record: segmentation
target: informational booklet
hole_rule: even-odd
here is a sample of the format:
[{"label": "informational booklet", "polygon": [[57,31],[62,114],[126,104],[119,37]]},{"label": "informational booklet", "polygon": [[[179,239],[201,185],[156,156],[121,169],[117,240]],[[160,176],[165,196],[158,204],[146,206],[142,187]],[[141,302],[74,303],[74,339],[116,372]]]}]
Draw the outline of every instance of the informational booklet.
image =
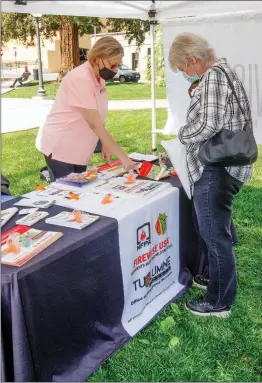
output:
[{"label": "informational booklet", "polygon": [[[105,170],[100,173],[109,179],[110,178],[117,177],[123,175],[127,172],[123,165],[121,163],[120,165],[112,166],[106,170]],[[99,178],[101,179],[101,175]]]},{"label": "informational booklet", "polygon": [[32,207],[43,208],[48,208],[52,206],[57,201],[53,200],[50,201],[37,199],[31,198],[33,199],[24,198],[14,204],[16,206]]},{"label": "informational booklet", "polygon": [[28,227],[29,226],[18,225],[3,234],[1,238],[1,263],[7,265],[19,267],[22,266],[57,240],[63,236],[63,233],[59,232],[43,231]]},{"label": "informational booklet", "polygon": [[36,191],[36,195],[44,197],[59,198],[64,198],[70,200],[79,200],[85,196],[85,194],[83,193],[75,192],[71,192],[71,191],[53,187],[51,186],[49,186],[44,189],[46,190],[40,190]]},{"label": "informational booklet", "polygon": [[48,216],[50,214],[47,212],[36,211],[36,212],[31,213],[25,216],[17,221],[16,222],[17,225],[22,225],[31,226],[42,219]]},{"label": "informational booklet", "polygon": [[149,154],[143,154],[134,152],[134,153],[129,154],[129,158],[136,161],[143,161],[152,162],[157,160],[158,158],[157,156]]},{"label": "informational booklet", "polygon": [[75,220],[74,213],[72,212],[68,212],[62,211],[64,212],[60,212],[57,216],[51,217],[44,221],[48,224],[52,224],[54,225],[67,227],[77,229],[82,229],[97,221],[100,217],[101,216],[86,214],[88,213],[81,213],[82,221],[83,222],[79,222]]},{"label": "informational booklet", "polygon": [[170,170],[169,172],[166,168],[155,165],[153,165],[151,169],[147,175],[145,176],[148,178],[153,180],[158,181],[162,179],[166,178],[170,176]]},{"label": "informational booklet", "polygon": [[123,166],[122,161],[120,160],[115,160],[115,161],[97,166],[96,168],[98,172],[102,172],[109,169],[113,169],[112,168],[120,165]]},{"label": "informational booklet", "polygon": [[71,173],[68,175],[64,177],[57,179],[56,182],[68,185],[74,185],[72,186],[82,187],[88,184],[93,181],[97,178],[97,171],[94,167],[93,169],[86,171],[88,172],[78,173]]},{"label": "informational booklet", "polygon": [[39,210],[37,209],[39,208],[29,208],[27,209],[21,209],[18,214],[21,215],[25,215],[33,213]]},{"label": "informational booklet", "polygon": [[126,179],[127,178],[123,177],[115,179],[109,180],[108,182],[93,189],[93,192],[100,191],[106,192],[112,194],[120,193],[121,194],[125,194],[130,196],[143,197],[149,197],[172,186],[168,183],[163,183],[154,181],[142,180],[135,180],[134,183],[126,184]]},{"label": "informational booklet", "polygon": [[11,207],[13,208],[9,208],[1,211],[1,227],[5,225],[17,212],[19,210],[15,207]]}]

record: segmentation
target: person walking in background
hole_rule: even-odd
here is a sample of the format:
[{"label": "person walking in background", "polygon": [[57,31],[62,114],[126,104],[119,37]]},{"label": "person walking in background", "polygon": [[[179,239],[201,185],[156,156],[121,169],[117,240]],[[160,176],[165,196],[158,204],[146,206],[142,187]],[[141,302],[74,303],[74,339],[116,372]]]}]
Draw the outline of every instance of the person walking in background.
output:
[{"label": "person walking in background", "polygon": [[100,138],[102,146],[102,156],[104,160],[110,161],[112,155],[118,156],[127,170],[135,169],[137,165],[127,155],[108,132],[105,127],[104,123],[108,108],[108,102],[105,81],[112,79],[115,75],[119,66],[122,62],[124,51],[120,43],[110,35],[97,40],[88,55],[88,61],[72,70],[63,78],[51,111],[44,124],[39,131],[36,142],[36,147],[44,155],[50,174],[51,181],[73,172],[80,173],[85,171]]},{"label": "person walking in background", "polygon": [[31,75],[30,71],[29,71],[27,66],[25,66],[25,69],[21,77],[17,78],[14,82],[10,87],[10,88],[14,88],[17,82],[19,82],[21,86],[23,86],[23,82],[27,81],[30,75]]},{"label": "person walking in background", "polygon": [[[230,314],[231,306],[235,303],[237,288],[236,264],[233,251],[230,227],[232,220],[232,204],[233,198],[240,190],[244,183],[249,182],[252,174],[252,165],[227,167],[204,166],[200,160],[199,155],[201,145],[223,129],[227,129],[235,132],[243,129],[247,121],[252,128],[252,121],[250,105],[243,85],[236,74],[227,63],[225,58],[217,59],[213,50],[205,39],[191,33],[181,33],[174,39],[169,52],[169,65],[173,71],[179,71],[192,84],[199,79],[199,83],[192,86],[189,93],[192,98],[187,113],[186,125],[181,127],[178,133],[178,137],[182,144],[186,145],[188,173],[193,193],[193,214],[196,228],[204,244],[208,259],[208,279],[202,281],[206,283],[207,292],[203,299],[189,300],[185,306],[195,315],[225,317]],[[226,72],[234,86],[239,103],[233,93],[224,70]]]}]

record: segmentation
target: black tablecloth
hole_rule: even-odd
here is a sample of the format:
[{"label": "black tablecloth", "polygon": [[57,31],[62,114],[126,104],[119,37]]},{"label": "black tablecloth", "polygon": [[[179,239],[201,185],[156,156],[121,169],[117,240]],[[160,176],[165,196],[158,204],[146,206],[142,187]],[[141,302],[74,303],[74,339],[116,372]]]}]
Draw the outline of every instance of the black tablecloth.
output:
[{"label": "black tablecloth", "polygon": [[[124,305],[122,279],[119,251],[118,224],[115,219],[101,217],[101,219],[87,229],[81,231],[45,224],[43,220],[33,226],[38,229],[62,231],[64,236],[21,268],[2,265],[2,381],[82,381],[89,375],[118,348],[131,338],[121,326],[121,317]],[[177,177],[170,177],[167,181],[180,189],[180,259],[181,263],[180,282],[185,285],[189,284],[192,276],[200,272],[203,265],[196,235],[192,221],[192,204],[185,194]],[[67,208],[54,206],[47,210],[52,216]],[[16,217],[4,226],[4,232],[14,226]],[[3,204],[2,208],[5,209],[13,205],[14,200]]]}]

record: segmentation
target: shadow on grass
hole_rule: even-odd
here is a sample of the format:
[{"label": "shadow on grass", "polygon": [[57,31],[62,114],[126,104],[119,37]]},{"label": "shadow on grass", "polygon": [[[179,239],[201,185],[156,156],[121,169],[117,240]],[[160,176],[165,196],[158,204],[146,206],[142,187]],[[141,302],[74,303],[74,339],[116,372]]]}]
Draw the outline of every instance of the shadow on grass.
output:
[{"label": "shadow on grass", "polygon": [[130,86],[140,86],[145,85],[144,83],[130,82],[121,83],[119,82],[106,82],[106,87],[117,86],[129,85]]},{"label": "shadow on grass", "polygon": [[[22,85],[24,86],[20,86],[15,89],[20,89],[34,87],[39,85],[39,82],[36,80],[34,80],[28,83]],[[45,81],[44,84],[44,86],[54,84],[56,85],[55,81]]]}]

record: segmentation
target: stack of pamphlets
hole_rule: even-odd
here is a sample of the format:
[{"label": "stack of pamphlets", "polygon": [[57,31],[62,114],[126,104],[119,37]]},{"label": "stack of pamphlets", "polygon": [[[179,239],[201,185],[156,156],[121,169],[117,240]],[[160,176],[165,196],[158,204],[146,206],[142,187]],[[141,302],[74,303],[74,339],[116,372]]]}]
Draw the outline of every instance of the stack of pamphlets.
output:
[{"label": "stack of pamphlets", "polygon": [[29,208],[27,209],[21,209],[18,214],[21,215],[25,215],[33,213],[39,210],[37,209],[39,208]]},{"label": "stack of pamphlets", "polygon": [[146,198],[150,197],[156,193],[165,190],[172,186],[168,183],[165,183],[153,181],[145,180],[135,180],[133,183],[129,184],[126,183],[126,177],[120,177],[122,178],[117,178],[110,180],[102,185],[99,185],[93,189],[93,192],[103,192],[108,193],[114,195],[121,195]]},{"label": "stack of pamphlets", "polygon": [[60,183],[73,186],[80,187],[86,186],[88,184],[93,181],[97,178],[97,173],[96,169],[91,169],[91,170],[78,174],[80,173],[71,173],[68,175],[64,177],[60,178],[55,181],[58,183]]},{"label": "stack of pamphlets", "polygon": [[36,223],[40,220],[48,216],[50,214],[47,212],[36,211],[36,212],[31,213],[19,219],[16,223],[17,225],[21,224],[19,225],[31,226]]},{"label": "stack of pamphlets", "polygon": [[166,178],[170,176],[170,171],[163,167],[157,166],[158,165],[153,165],[151,169],[147,175],[145,177],[153,180],[158,181],[162,179]]},{"label": "stack of pamphlets", "polygon": [[72,192],[69,190],[65,190],[58,188],[50,186],[46,187],[45,190],[37,191],[36,190],[36,195],[44,197],[53,198],[59,198],[71,200],[79,200],[85,196],[85,194],[83,193],[76,192]]},{"label": "stack of pamphlets", "polygon": [[1,263],[4,264],[18,267],[23,265],[45,249],[57,240],[63,236],[63,233],[59,232],[43,231],[34,229],[27,226],[18,225],[3,234],[1,240]]},{"label": "stack of pamphlets", "polygon": [[11,207],[13,208],[9,208],[1,211],[1,227],[5,225],[14,215],[19,210],[15,207]]},{"label": "stack of pamphlets", "polygon": [[101,216],[86,214],[88,213],[81,213],[82,221],[82,222],[75,221],[74,212],[68,212],[64,211],[62,212],[61,212],[57,215],[49,218],[44,221],[48,224],[52,224],[54,225],[67,227],[77,229],[82,229],[97,221],[100,217]]},{"label": "stack of pamphlets", "polygon": [[151,155],[145,154],[143,154],[134,152],[134,153],[129,154],[129,158],[136,161],[142,161],[153,162],[157,160],[158,158],[157,156],[150,154]]},{"label": "stack of pamphlets", "polygon": [[31,207],[44,208],[48,208],[52,206],[53,206],[56,201],[54,200],[50,201],[37,199],[33,198],[30,199],[24,198],[14,204],[16,206]]},{"label": "stack of pamphlets", "polygon": [[98,172],[102,172],[106,170],[112,169],[112,168],[120,165],[123,166],[122,162],[120,161],[122,160],[115,160],[115,161],[97,166],[96,165],[96,169]]}]

